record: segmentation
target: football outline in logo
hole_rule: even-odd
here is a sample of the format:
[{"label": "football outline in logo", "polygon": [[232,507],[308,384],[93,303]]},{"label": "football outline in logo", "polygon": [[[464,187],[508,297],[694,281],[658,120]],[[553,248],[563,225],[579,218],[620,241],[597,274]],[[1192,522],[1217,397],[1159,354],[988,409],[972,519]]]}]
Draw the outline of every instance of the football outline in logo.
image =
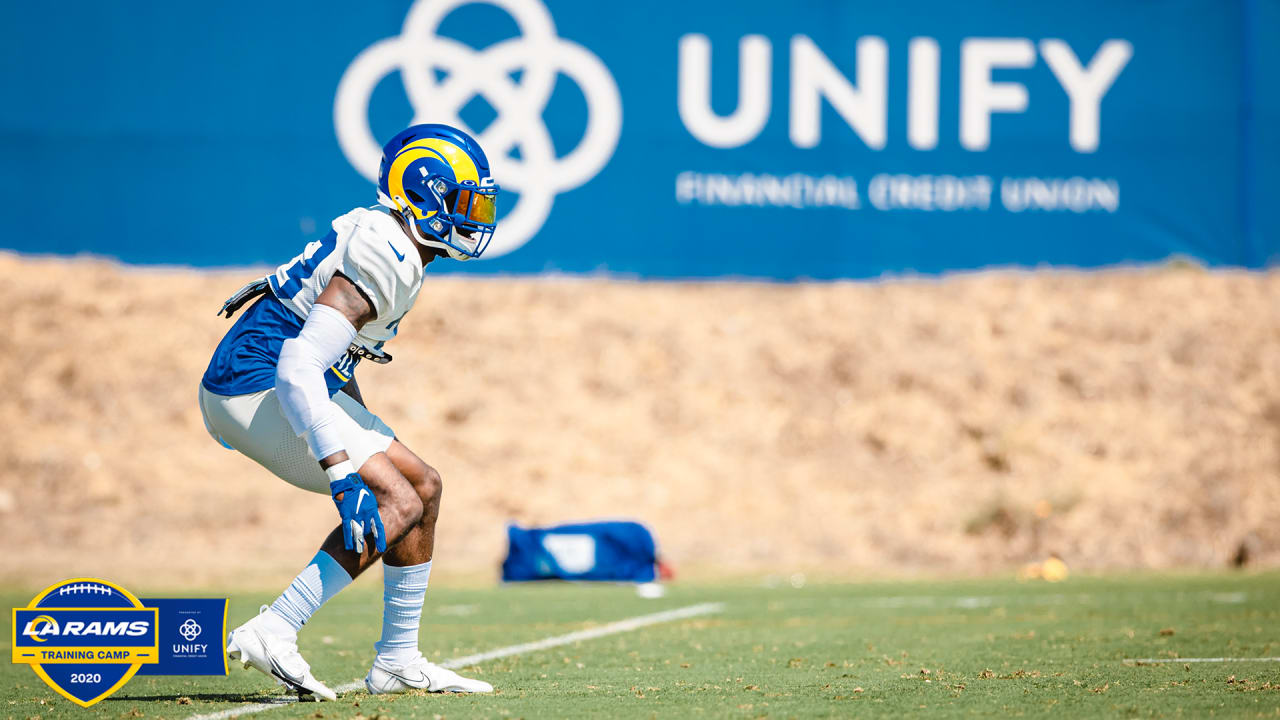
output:
[{"label": "football outline in logo", "polygon": [[[139,598],[117,584],[97,578],[72,578],[50,586],[35,596],[25,608],[13,608],[12,613],[12,662],[19,664],[30,664],[37,676],[62,696],[82,707],[88,707],[108,697],[127,684],[144,664],[159,662],[159,633],[157,608],[145,608]],[[127,647],[129,658],[127,665],[120,677],[96,695],[83,698],[64,688],[60,682],[50,675],[38,658],[38,651],[30,651],[31,645],[19,646],[19,612],[27,610],[49,610],[49,614],[39,616],[28,621],[33,627],[36,623],[53,624],[57,636],[70,627],[69,623],[60,624],[52,616],[61,611],[106,611],[139,610],[148,612],[150,623],[150,644]],[[106,595],[121,603],[115,605],[61,604],[62,595],[75,595],[84,593],[95,595]],[[58,667],[79,670],[81,664],[94,666],[98,669],[126,664],[126,662],[93,659],[75,663],[57,662]],[[35,642],[48,642],[42,636],[29,634],[25,629],[22,634]]]}]

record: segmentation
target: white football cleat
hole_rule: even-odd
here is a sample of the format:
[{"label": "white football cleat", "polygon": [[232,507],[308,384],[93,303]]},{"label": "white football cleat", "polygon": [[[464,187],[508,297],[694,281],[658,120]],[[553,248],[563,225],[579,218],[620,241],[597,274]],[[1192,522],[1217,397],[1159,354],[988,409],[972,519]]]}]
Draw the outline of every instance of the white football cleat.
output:
[{"label": "white football cleat", "polygon": [[493,691],[492,685],[482,680],[465,678],[452,671],[429,662],[420,653],[416,658],[403,666],[395,667],[387,665],[376,659],[365,680],[366,689],[373,695],[403,692],[413,689],[421,689],[433,692],[488,693]]},{"label": "white football cleat", "polygon": [[337,699],[336,694],[311,674],[309,665],[297,651],[296,636],[288,637],[274,633],[267,629],[262,621],[269,608],[263,605],[259,615],[230,632],[227,643],[227,653],[230,658],[242,663],[245,668],[252,667],[276,679],[281,684],[297,692],[299,696],[312,695],[332,701]]}]

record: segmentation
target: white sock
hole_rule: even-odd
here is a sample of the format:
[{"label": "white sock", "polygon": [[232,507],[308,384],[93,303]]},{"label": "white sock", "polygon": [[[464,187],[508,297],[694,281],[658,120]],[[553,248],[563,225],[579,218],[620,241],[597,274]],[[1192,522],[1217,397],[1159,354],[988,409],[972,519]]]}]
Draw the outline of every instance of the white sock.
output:
[{"label": "white sock", "polygon": [[283,625],[287,625],[295,634],[320,607],[352,582],[352,578],[333,557],[323,550],[318,552],[284,592],[271,606],[271,613],[284,622],[271,624],[274,631],[285,634]]},{"label": "white sock", "polygon": [[428,562],[418,565],[398,567],[384,564],[384,613],[381,639],[374,646],[380,661],[393,666],[402,666],[419,655],[418,638],[420,619],[432,563]]}]

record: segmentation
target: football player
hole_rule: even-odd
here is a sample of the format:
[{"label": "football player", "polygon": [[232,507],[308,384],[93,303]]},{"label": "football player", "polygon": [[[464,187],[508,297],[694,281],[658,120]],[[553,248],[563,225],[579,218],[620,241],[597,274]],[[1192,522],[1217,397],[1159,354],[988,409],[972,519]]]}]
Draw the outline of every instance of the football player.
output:
[{"label": "football player", "polygon": [[228,635],[228,656],[272,676],[295,691],[333,700],[336,693],[315,678],[297,649],[297,635],[310,616],[380,558],[385,572],[383,628],[365,684],[370,693],[402,692],[416,687],[430,691],[491,692],[492,686],[429,663],[418,649],[418,627],[431,568],[434,534],[442,488],[440,474],[399,441],[387,425],[365,407],[353,371],[362,359],[384,364],[392,358],[382,350],[418,297],[426,265],[439,258],[469,260],[483,254],[496,228],[495,200],[498,192],[486,156],[473,138],[452,126],[431,124],[410,126],[385,145],[379,170],[377,206],[356,209],[334,220],[329,233],[269,275],[240,289],[220,310],[228,317],[253,300],[217,347],[199,388],[199,403],[209,434],[297,487],[332,496],[341,520],[305,568],[272,604]]}]

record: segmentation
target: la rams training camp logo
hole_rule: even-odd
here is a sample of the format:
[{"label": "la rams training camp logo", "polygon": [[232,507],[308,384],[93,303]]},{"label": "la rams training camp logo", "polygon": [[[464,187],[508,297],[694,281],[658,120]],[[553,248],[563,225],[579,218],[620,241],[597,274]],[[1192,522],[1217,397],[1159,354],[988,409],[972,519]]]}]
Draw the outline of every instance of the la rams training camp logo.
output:
[{"label": "la rams training camp logo", "polygon": [[159,663],[158,609],[145,607],[137,597],[114,583],[96,579],[80,578],[64,581],[48,588],[35,597],[27,607],[13,609],[13,662],[30,664],[38,676],[63,696],[82,706],[92,705],[124,686],[143,665]]},{"label": "la rams training camp logo", "polygon": [[226,598],[139,598],[112,582],[90,578],[78,578],[57,583],[37,595],[27,607],[13,609],[12,662],[31,665],[36,674],[60,694],[85,708],[105,698],[124,686],[135,674],[180,676],[225,675]]}]

